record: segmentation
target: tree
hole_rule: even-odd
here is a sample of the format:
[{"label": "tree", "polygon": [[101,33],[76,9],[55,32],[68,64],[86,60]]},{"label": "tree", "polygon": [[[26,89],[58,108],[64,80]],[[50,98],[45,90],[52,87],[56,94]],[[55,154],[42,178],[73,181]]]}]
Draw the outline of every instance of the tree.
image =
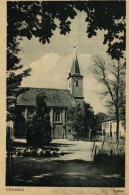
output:
[{"label": "tree", "polygon": [[50,119],[49,112],[48,108],[46,104],[46,98],[47,98],[44,93],[39,93],[36,98],[36,102],[37,106],[36,111],[32,116],[30,116],[26,123],[27,141],[28,144],[34,146],[38,147],[42,147],[44,145],[49,144],[52,139],[51,138],[51,130]]},{"label": "tree", "polygon": [[67,119],[66,126],[67,130],[69,130],[76,133],[76,138],[79,140],[80,137],[85,137],[86,135],[85,128],[84,115],[84,111],[81,107],[80,104],[76,104],[78,105],[74,107],[70,107],[67,111]]},{"label": "tree", "polygon": [[[125,65],[120,60],[116,61],[117,60],[111,60],[111,61],[106,63],[106,61],[102,58],[98,56],[97,55],[94,59],[94,67],[93,72],[95,75],[97,80],[105,87],[103,92],[102,95],[104,96],[108,96],[109,98],[108,102],[107,100],[109,111],[112,112],[112,115],[115,115],[116,120],[117,124],[116,131],[117,136],[117,140],[118,142],[119,134],[119,121],[122,117],[122,113],[120,115],[120,110],[126,110],[124,109],[125,107]],[[126,115],[125,114],[123,111],[123,115]],[[124,119],[125,117],[123,116],[123,117]]]},{"label": "tree", "polygon": [[81,108],[79,104],[77,106],[69,108],[67,111],[67,121],[66,126],[68,130],[73,130],[71,131],[76,132],[78,140],[80,138],[87,138],[85,137],[89,136],[89,132],[92,128],[92,134],[95,134],[96,126],[96,117],[95,117],[93,109],[89,103],[84,102],[84,108]]},{"label": "tree", "polygon": [[96,128],[101,131],[101,125],[104,120],[107,116],[105,113],[100,112],[95,115],[96,121]]},{"label": "tree", "polygon": [[87,136],[90,130],[91,128],[92,130],[92,134],[95,134],[96,126],[96,120],[92,106],[88,103],[84,102],[84,108],[85,122],[85,128],[86,134]]}]

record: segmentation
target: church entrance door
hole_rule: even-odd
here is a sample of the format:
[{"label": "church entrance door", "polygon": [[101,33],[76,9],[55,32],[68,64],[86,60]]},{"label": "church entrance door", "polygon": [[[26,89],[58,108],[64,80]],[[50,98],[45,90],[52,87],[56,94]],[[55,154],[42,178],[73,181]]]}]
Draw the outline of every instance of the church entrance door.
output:
[{"label": "church entrance door", "polygon": [[56,139],[63,139],[64,138],[63,131],[63,125],[61,124],[55,124],[54,137]]}]

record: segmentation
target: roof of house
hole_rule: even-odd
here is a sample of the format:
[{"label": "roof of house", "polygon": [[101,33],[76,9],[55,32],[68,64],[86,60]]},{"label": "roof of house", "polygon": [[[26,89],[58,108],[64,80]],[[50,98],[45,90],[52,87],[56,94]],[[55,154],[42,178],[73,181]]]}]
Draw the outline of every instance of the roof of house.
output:
[{"label": "roof of house", "polygon": [[103,121],[102,123],[110,121],[112,121],[116,120],[115,117],[109,116],[107,116]]},{"label": "roof of house", "polygon": [[47,102],[47,106],[54,107],[67,107],[74,106],[76,105],[76,101],[74,97],[71,95],[69,90],[58,89],[42,88],[26,88],[27,90],[26,92],[22,94],[17,97],[17,105],[36,106],[36,97],[38,93],[44,92],[47,97],[46,104]]}]

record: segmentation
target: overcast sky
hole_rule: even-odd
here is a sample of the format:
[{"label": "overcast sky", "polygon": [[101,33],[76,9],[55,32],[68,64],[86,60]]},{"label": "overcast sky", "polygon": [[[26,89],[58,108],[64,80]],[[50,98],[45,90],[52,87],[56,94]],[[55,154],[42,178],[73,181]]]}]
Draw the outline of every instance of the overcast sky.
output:
[{"label": "overcast sky", "polygon": [[32,68],[31,75],[30,77],[24,78],[23,83],[22,81],[22,86],[31,87],[57,88],[60,89],[67,89],[67,78],[71,68],[74,48],[74,39],[76,43],[76,50],[78,57],[81,74],[84,76],[83,87],[84,85],[84,97],[86,102],[90,103],[96,113],[99,112],[105,112],[104,101],[98,94],[102,89],[102,87],[96,80],[93,75],[91,70],[92,64],[92,55],[100,55],[105,56],[106,54],[107,46],[103,45],[103,32],[101,31],[98,32],[97,36],[93,37],[94,38],[89,39],[86,32],[87,24],[85,21],[86,16],[84,12],[78,12],[76,18],[72,21],[71,28],[71,32],[66,35],[60,35],[59,29],[55,31],[51,39],[49,44],[42,45],[35,37],[30,40],[24,39],[21,44],[21,48],[23,48],[19,55],[21,59],[21,63],[27,68],[29,67]]}]

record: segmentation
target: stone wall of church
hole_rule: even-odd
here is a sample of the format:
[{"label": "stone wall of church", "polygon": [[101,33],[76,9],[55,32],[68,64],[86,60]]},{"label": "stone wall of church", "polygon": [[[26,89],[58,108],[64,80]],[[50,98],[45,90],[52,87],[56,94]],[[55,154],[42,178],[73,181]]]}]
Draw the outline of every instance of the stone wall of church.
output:
[{"label": "stone wall of church", "polygon": [[[70,133],[66,131],[66,108],[57,108],[51,107],[50,110],[50,121],[52,129],[52,139],[67,139],[69,134]],[[17,109],[17,117],[14,124],[12,122],[13,126],[11,125],[12,130],[14,130],[13,133],[13,139],[26,139],[26,132],[25,125],[26,121],[30,115],[31,114],[35,112],[35,108],[33,107],[22,106],[18,106]],[[10,128],[10,126],[7,122],[7,126],[9,126]]]},{"label": "stone wall of church", "polygon": [[[65,108],[53,107],[49,107],[50,113],[50,121],[52,129],[52,138],[57,138],[61,139],[66,137],[64,128],[66,120],[66,110]],[[14,134],[15,138],[26,138],[26,136],[25,123],[28,118],[31,114],[35,112],[35,108],[34,107],[24,106],[18,106],[17,109],[17,117],[14,126],[15,132]]]},{"label": "stone wall of church", "polygon": [[76,98],[76,102],[79,103],[82,109],[84,108],[84,98]]}]

